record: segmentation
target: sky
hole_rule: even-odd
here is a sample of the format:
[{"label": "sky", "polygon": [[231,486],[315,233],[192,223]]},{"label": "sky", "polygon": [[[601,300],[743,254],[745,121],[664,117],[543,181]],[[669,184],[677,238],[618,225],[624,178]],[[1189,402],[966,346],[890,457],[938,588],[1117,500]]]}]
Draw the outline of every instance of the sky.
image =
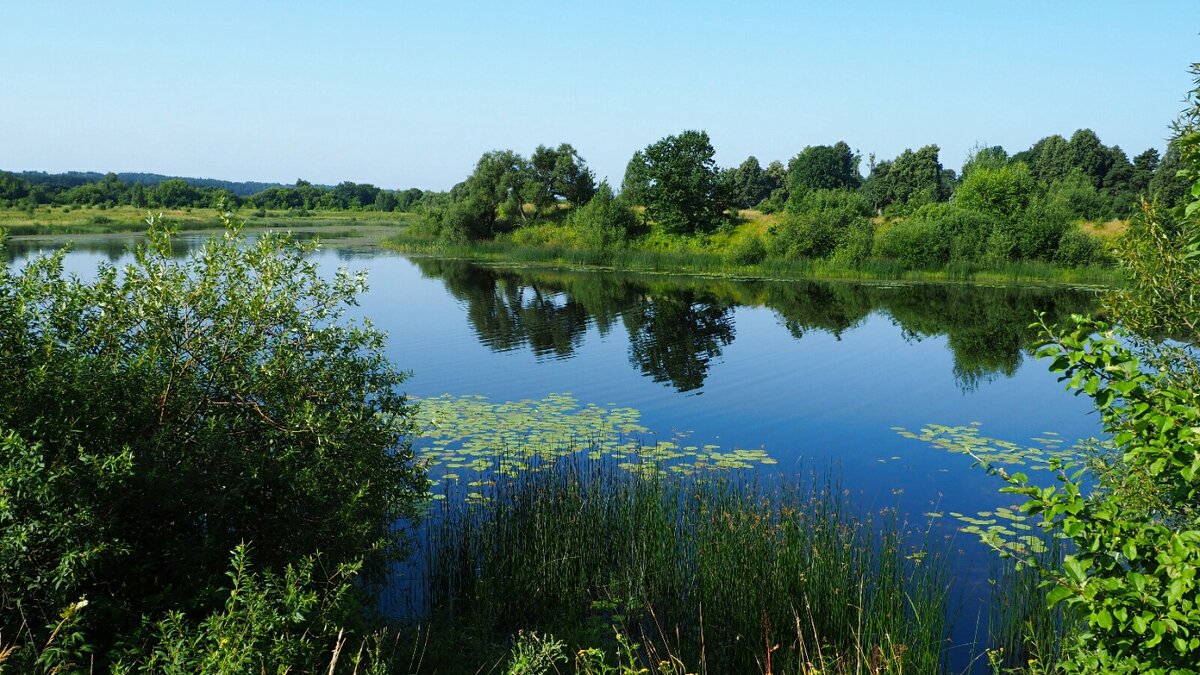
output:
[{"label": "sky", "polygon": [[736,166],[748,156],[784,162],[807,146],[847,141],[866,158],[890,159],[907,149],[936,143],[944,166],[958,170],[973,146],[1001,144],[1012,154],[1044,137],[1088,127],[1132,156],[1149,147],[1164,148],[1169,126],[1192,83],[1187,66],[1200,58],[1200,6],[1195,1],[989,2],[612,1],[406,2],[221,2],[0,0],[0,170],[134,171],[266,182],[368,182],[383,187],[446,190],[469,175],[482,152],[510,148],[528,156],[538,144],[571,143],[599,176],[618,186],[632,153],[669,134],[700,128],[710,134],[719,166]]}]

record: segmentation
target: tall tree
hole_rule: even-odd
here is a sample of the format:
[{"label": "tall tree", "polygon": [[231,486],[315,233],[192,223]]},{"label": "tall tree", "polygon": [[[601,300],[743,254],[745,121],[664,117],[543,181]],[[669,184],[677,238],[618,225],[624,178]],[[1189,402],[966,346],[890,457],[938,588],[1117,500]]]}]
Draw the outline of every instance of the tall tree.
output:
[{"label": "tall tree", "polygon": [[788,188],[792,194],[819,189],[856,189],[863,182],[858,172],[859,158],[843,140],[832,146],[808,146],[788,162]]},{"label": "tall tree", "polygon": [[575,206],[583,206],[596,194],[595,174],[587,166],[586,162],[569,143],[562,143],[555,149],[540,144],[535,150],[530,160],[534,180],[553,198],[563,199]]},{"label": "tall tree", "polygon": [[1151,148],[1141,153],[1134,158],[1130,180],[1130,189],[1137,194],[1147,195],[1150,189],[1150,185],[1160,161],[1160,155],[1157,149]]},{"label": "tall tree", "polygon": [[1112,158],[1108,148],[1102,143],[1093,130],[1084,128],[1077,130],[1068,142],[1068,154],[1071,168],[1078,168],[1091,180],[1093,187],[1098,188],[1102,187],[1103,180],[1111,166]]},{"label": "tall tree", "polygon": [[773,188],[770,179],[762,168],[757,157],[751,156],[736,168],[732,170],[731,179],[732,198],[735,206],[742,208],[752,208],[769,197]]},{"label": "tall tree", "polygon": [[926,145],[915,152],[908,148],[892,162],[887,173],[887,181],[890,195],[895,202],[912,206],[948,200],[953,185],[947,185],[939,157],[939,149],[937,145]]},{"label": "tall tree", "polygon": [[712,230],[723,218],[728,202],[727,196],[713,157],[715,152],[705,131],[688,130],[676,135],[668,136],[635,153],[628,164],[622,188],[623,196],[635,203],[643,204],[650,219],[669,232],[686,233]]}]

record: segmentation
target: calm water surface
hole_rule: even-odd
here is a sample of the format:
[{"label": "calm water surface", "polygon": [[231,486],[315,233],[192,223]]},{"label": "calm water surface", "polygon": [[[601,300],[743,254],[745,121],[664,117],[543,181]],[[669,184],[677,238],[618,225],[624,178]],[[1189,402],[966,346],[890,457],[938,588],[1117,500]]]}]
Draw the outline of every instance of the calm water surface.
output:
[{"label": "calm water surface", "polygon": [[[982,434],[1022,442],[1050,431],[1072,440],[1099,434],[1099,421],[1086,398],[1073,397],[1029,352],[1037,332],[1026,328],[1038,310],[1054,321],[1093,310],[1098,299],[1094,290],[930,284],[893,285],[811,282],[747,282],[680,277],[482,267],[459,261],[409,258],[368,245],[332,246],[317,254],[321,268],[330,274],[341,265],[369,272],[370,289],[355,312],[389,333],[388,357],[412,375],[405,387],[412,396],[481,395],[495,402],[540,398],[568,392],[581,403],[639,409],[642,425],[665,437],[679,431],[691,432],[691,443],[763,449],[778,462],[771,470],[802,473],[836,466],[844,484],[866,509],[898,506],[918,522],[930,510],[972,512],[1004,504],[995,481],[964,458],[900,436],[892,427],[918,429],[927,424],[978,425]],[[129,238],[80,242],[66,260],[69,268],[87,277],[101,261],[125,261]],[[968,535],[957,538],[959,577],[978,578],[987,558]],[[17,261],[49,244],[13,241],[9,252]]]}]

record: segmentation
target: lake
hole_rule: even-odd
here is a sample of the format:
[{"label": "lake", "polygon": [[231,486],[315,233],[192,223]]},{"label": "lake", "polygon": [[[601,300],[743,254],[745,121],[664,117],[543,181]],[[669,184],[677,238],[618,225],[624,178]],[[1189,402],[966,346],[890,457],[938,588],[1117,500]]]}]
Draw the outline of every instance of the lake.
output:
[{"label": "lake", "polygon": [[[1012,502],[997,492],[1000,482],[971,465],[973,460],[910,437],[929,424],[969,427],[984,435],[1026,444],[1050,437],[1071,442],[1101,433],[1090,399],[1072,396],[1031,352],[1038,331],[1027,326],[1043,311],[1051,322],[1096,310],[1096,290],[1034,287],[989,287],[959,284],[901,284],[761,281],[482,266],[462,261],[409,257],[379,248],[369,239],[351,238],[332,241],[316,258],[327,273],[343,266],[367,271],[371,286],[354,312],[388,333],[388,356],[410,374],[405,391],[431,407],[470,396],[472,432],[486,436],[499,428],[495,407],[512,403],[531,418],[600,410],[643,444],[671,443],[692,465],[743,450],[751,471],[788,474],[834,470],[864,510],[896,506],[914,523],[926,522],[928,511],[972,513]],[[968,597],[985,582],[988,556],[972,535],[954,534],[956,523],[941,521],[937,531],[954,538],[955,568]],[[127,261],[130,238],[81,238],[65,261],[69,270],[88,277],[100,263]],[[431,475],[436,479],[470,462],[469,453],[445,459],[453,443],[418,438],[418,446],[439,459]],[[58,244],[44,240],[13,240],[8,254],[16,261]],[[190,233],[180,238],[181,252],[203,238]]]}]

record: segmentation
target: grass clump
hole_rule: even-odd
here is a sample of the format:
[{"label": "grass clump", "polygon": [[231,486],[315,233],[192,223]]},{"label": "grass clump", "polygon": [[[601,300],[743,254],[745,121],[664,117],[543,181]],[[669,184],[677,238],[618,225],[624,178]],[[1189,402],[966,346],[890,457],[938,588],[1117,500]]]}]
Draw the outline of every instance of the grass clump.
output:
[{"label": "grass clump", "polygon": [[877,672],[937,672],[941,666],[942,641],[946,628],[946,569],[941,558],[908,541],[894,512],[871,517],[855,513],[834,479],[746,485],[730,473],[688,478],[655,471],[623,472],[608,462],[561,458],[515,476],[500,476],[485,489],[485,500],[442,500],[429,530],[427,592],[437,630],[502,639],[523,630],[551,631],[574,645],[613,648],[611,629],[640,637],[646,666],[662,661],[651,656],[666,653],[676,663],[701,664],[711,672],[803,672],[814,666],[825,672],[868,672],[864,666],[874,662]]}]

